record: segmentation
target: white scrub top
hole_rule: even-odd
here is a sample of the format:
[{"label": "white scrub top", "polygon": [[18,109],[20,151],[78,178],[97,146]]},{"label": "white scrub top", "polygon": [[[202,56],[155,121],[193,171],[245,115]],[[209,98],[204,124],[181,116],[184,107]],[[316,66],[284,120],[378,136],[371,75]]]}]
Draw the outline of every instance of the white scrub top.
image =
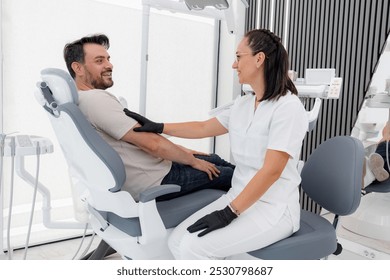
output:
[{"label": "white scrub top", "polygon": [[290,155],[288,162],[280,177],[257,202],[251,208],[255,207],[258,211],[249,211],[255,220],[259,220],[259,224],[263,223],[261,218],[256,219],[256,213],[261,213],[260,217],[264,217],[270,225],[275,225],[287,210],[292,218],[294,230],[299,228],[300,207],[298,186],[301,180],[297,167],[303,140],[308,127],[307,113],[298,97],[290,93],[274,101],[261,101],[255,111],[255,95],[239,96],[231,107],[217,116],[218,121],[229,131],[231,150],[236,167],[232,179],[232,187],[228,194],[233,199],[241,192],[262,166],[268,149],[286,152]]}]

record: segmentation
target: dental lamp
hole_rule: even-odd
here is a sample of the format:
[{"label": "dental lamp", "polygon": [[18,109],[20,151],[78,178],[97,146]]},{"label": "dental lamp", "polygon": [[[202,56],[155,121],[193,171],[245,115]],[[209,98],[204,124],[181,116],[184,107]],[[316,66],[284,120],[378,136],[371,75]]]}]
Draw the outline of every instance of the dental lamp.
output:
[{"label": "dental lamp", "polygon": [[[184,0],[184,1],[189,9],[192,10],[202,10],[207,6],[214,6],[215,8],[223,10],[223,9],[227,9],[229,8],[229,4],[227,0]],[[241,2],[246,6],[244,7],[249,7],[249,6],[246,0],[241,0]]]},{"label": "dental lamp", "polygon": [[[155,8],[159,10],[166,10],[174,13],[178,12],[187,14],[196,15],[212,18],[219,20],[225,20],[227,25],[228,31],[229,33],[233,34],[236,32],[235,27],[235,18],[232,7],[232,0],[142,0],[143,6],[151,7]],[[247,0],[241,0],[241,1],[245,8],[249,7]]]},{"label": "dental lamp", "polygon": [[195,0],[184,0],[185,3],[190,10],[202,10],[207,6],[213,6],[217,9],[219,9],[221,10],[229,8],[229,3],[225,0],[205,0],[201,1]]},{"label": "dental lamp", "polygon": [[[233,34],[234,32],[235,34],[235,20],[232,8],[229,8],[231,1],[232,0],[184,0],[189,10],[193,10],[197,11],[204,10],[207,6],[211,6],[215,8],[217,10],[222,10],[224,13],[224,18],[226,21],[229,33]],[[246,0],[241,0],[242,4],[248,9],[249,5]]]}]

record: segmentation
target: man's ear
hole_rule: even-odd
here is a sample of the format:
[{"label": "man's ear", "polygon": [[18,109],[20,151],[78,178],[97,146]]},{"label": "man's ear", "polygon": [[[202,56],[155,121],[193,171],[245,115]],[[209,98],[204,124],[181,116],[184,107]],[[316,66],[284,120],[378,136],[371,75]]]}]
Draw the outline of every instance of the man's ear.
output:
[{"label": "man's ear", "polygon": [[79,76],[83,74],[83,68],[81,63],[77,62],[73,62],[71,65],[71,67],[75,73],[77,77],[78,76]]}]

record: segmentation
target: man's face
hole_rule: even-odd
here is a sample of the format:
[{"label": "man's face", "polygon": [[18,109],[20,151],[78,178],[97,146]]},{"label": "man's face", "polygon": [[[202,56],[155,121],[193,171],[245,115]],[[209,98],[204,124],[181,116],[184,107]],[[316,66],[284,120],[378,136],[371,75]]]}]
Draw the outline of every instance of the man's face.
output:
[{"label": "man's face", "polygon": [[85,61],[83,65],[83,73],[82,77],[80,77],[84,85],[92,89],[102,89],[104,90],[112,86],[113,86],[112,73],[113,66],[110,62],[110,57],[105,47],[97,44],[84,44],[84,51],[85,55],[84,59]]}]

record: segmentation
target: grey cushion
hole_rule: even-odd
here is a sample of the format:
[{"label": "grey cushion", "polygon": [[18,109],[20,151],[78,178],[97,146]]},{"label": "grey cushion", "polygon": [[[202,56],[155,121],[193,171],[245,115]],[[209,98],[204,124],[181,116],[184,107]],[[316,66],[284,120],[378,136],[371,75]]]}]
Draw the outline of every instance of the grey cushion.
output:
[{"label": "grey cushion", "polygon": [[321,217],[314,213],[302,210],[301,215],[300,229],[290,237],[282,240],[260,250],[249,252],[249,254],[260,259],[287,260],[304,260],[319,259],[331,254],[336,250],[337,246],[336,234],[332,224],[324,218]]}]

